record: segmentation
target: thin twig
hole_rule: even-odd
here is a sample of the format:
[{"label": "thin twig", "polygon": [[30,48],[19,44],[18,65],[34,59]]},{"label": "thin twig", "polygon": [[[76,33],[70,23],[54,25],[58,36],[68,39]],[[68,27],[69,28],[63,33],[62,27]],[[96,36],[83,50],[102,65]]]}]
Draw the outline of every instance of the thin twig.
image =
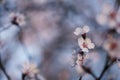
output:
[{"label": "thin twig", "polygon": [[110,59],[110,58],[107,54],[106,61],[104,68],[101,73],[98,79],[102,79],[101,78],[106,70],[109,66],[108,67],[108,63]]},{"label": "thin twig", "polygon": [[82,80],[82,76],[80,76],[79,80]]},{"label": "thin twig", "polygon": [[82,66],[83,70],[88,73],[92,75],[95,79],[97,79],[96,75],[92,72],[90,68],[86,68],[85,66]]},{"label": "thin twig", "polygon": [[[109,56],[108,55],[105,66],[102,72],[101,73],[101,74],[98,79],[99,80],[101,80],[102,76],[103,77],[106,72],[106,70],[107,72],[109,68],[113,65],[116,60],[115,58],[111,60]],[[111,61],[110,65],[109,63],[108,65],[109,61]]]},{"label": "thin twig", "polygon": [[115,3],[115,7],[116,11],[118,11],[120,6],[120,0],[116,0]]},{"label": "thin twig", "polygon": [[10,76],[8,75],[2,63],[1,54],[0,56],[0,67],[3,72],[7,78],[9,80],[11,80]]},{"label": "thin twig", "polygon": [[26,75],[24,74],[22,74],[22,80],[25,80]]}]

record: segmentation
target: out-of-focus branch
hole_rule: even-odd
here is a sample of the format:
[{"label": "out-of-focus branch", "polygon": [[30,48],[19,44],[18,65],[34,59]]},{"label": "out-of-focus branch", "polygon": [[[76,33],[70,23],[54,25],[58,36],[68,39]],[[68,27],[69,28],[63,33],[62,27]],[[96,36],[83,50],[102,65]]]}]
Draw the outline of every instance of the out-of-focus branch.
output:
[{"label": "out-of-focus branch", "polygon": [[80,76],[79,80],[82,80],[82,76]]},{"label": "out-of-focus branch", "polygon": [[2,63],[1,54],[0,56],[0,68],[3,72],[4,73],[8,80],[11,80],[10,76],[8,75]]},{"label": "out-of-focus branch", "polygon": [[82,66],[83,70],[91,75],[97,80],[97,79],[96,75],[92,72],[90,68],[86,68],[85,66]]},{"label": "out-of-focus branch", "polygon": [[[111,58],[107,53],[105,65],[99,77],[96,76],[91,70],[91,69],[86,67],[82,65],[83,70],[87,73],[88,73],[92,76],[93,76],[95,80],[101,80],[102,78],[108,70],[114,63],[116,60],[116,58]],[[79,80],[82,80],[82,76],[80,76]]]},{"label": "out-of-focus branch", "polygon": [[26,75],[24,74],[22,74],[22,80],[25,80]]},{"label": "out-of-focus branch", "polygon": [[118,10],[120,6],[120,0],[116,0],[115,3],[115,9]]},{"label": "out-of-focus branch", "polygon": [[[112,59],[109,56],[107,56],[107,59],[105,64],[105,66],[99,77],[98,80],[101,80],[101,78],[104,76],[105,73],[114,63],[117,60],[114,58]],[[111,62],[110,61],[111,61]],[[110,63],[109,62],[110,62]]]},{"label": "out-of-focus branch", "polygon": [[107,69],[109,68],[108,63],[110,59],[110,58],[107,54],[105,65],[103,70],[100,75],[98,79],[100,80]]}]

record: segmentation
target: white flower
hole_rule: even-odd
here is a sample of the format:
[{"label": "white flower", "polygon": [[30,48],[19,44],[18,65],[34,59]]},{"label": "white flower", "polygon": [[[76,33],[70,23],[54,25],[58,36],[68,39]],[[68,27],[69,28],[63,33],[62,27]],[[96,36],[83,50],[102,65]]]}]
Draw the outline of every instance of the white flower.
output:
[{"label": "white flower", "polygon": [[38,67],[34,64],[26,63],[23,65],[22,73],[28,75],[36,74],[40,71],[36,68]]},{"label": "white flower", "polygon": [[115,28],[117,24],[117,22],[115,20],[111,19],[109,19],[109,24],[110,28]]},{"label": "white flower", "polygon": [[72,64],[72,66],[81,65],[82,64],[82,60],[83,58],[82,57],[83,55],[77,53],[73,53],[71,58]]},{"label": "white flower", "polygon": [[89,38],[83,39],[81,36],[78,40],[79,47],[83,50],[81,51],[88,52],[88,49],[93,49],[95,47],[94,42],[93,44]]},{"label": "white flower", "polygon": [[89,32],[89,27],[87,26],[83,26],[83,28],[81,28],[79,27],[75,29],[74,34],[78,36],[78,35],[83,34]]},{"label": "white flower", "polygon": [[106,41],[104,41],[103,47],[108,53],[111,57],[119,57],[120,56],[119,51],[120,53],[120,44],[119,46],[120,42],[120,40],[119,42],[120,38],[116,38],[116,39],[113,37],[111,36],[110,35]]},{"label": "white flower", "polygon": [[83,28],[83,29],[82,33],[85,34],[83,33],[88,33],[90,30],[88,26],[86,24]]},{"label": "white flower", "polygon": [[80,54],[77,54],[77,57],[76,64],[80,66],[83,64],[83,60],[85,60],[83,58],[84,56]]},{"label": "white flower", "polygon": [[24,15],[19,13],[12,13],[14,12],[10,13],[9,18],[10,16],[11,22],[12,24],[16,24],[17,25],[22,26],[26,24]]},{"label": "white flower", "polygon": [[119,30],[117,26],[119,25],[120,21],[120,12],[118,11],[119,12],[114,11],[114,9],[110,4],[106,3],[102,5],[104,6],[103,7],[100,13],[100,14],[97,15],[96,18],[97,23],[103,26],[107,26],[112,29],[114,29],[112,28],[116,29],[116,30],[119,34]]},{"label": "white flower", "polygon": [[82,29],[78,27],[78,28],[75,29],[74,34],[78,36],[80,33],[81,35]]},{"label": "white flower", "polygon": [[78,60],[82,60],[82,55],[78,54],[77,57]]},{"label": "white flower", "polygon": [[76,61],[76,65],[75,68],[77,72],[78,73],[82,75],[83,73],[84,75],[84,71],[82,67],[82,66],[84,62],[84,57],[83,59],[84,56],[80,54],[77,54],[76,57],[77,57]]},{"label": "white flower", "polygon": [[107,16],[104,14],[98,14],[96,17],[96,21],[101,25],[105,25],[107,22]]},{"label": "white flower", "polygon": [[112,4],[106,3],[104,5],[103,3],[102,12],[102,13],[107,14],[111,13],[109,12],[114,8],[110,5]]}]

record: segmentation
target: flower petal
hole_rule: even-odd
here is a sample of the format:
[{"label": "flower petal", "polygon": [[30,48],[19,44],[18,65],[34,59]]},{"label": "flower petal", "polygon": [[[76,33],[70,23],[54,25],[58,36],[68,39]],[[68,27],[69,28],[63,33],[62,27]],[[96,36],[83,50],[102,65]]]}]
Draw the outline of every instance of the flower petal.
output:
[{"label": "flower petal", "polygon": [[78,39],[78,45],[81,47],[83,45],[84,41],[85,40],[81,37],[79,38]]},{"label": "flower petal", "polygon": [[87,25],[83,27],[83,34],[89,32],[89,30],[90,30],[88,26]]},{"label": "flower petal", "polygon": [[105,25],[107,22],[107,18],[105,14],[102,13],[96,16],[96,21],[101,25]]},{"label": "flower petal", "polygon": [[88,48],[82,48],[82,51],[85,52],[89,52]]},{"label": "flower petal", "polygon": [[77,57],[78,60],[82,60],[82,55],[78,54]]},{"label": "flower petal", "polygon": [[89,49],[93,49],[95,47],[94,43],[89,43],[88,46]]},{"label": "flower petal", "polygon": [[86,38],[85,40],[86,44],[92,43],[91,42],[90,38]]},{"label": "flower petal", "polygon": [[76,28],[74,32],[74,34],[78,36],[80,33],[81,35],[82,29],[80,28]]}]

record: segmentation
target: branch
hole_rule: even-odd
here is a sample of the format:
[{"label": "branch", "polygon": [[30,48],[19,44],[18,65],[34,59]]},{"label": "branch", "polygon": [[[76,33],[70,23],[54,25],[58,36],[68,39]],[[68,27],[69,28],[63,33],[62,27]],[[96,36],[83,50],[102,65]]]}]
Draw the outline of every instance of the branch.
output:
[{"label": "branch", "polygon": [[2,63],[1,54],[0,56],[0,67],[3,72],[7,78],[9,80],[11,80],[9,75],[7,73]]},{"label": "branch", "polygon": [[80,76],[79,80],[82,80],[82,76]]},{"label": "branch", "polygon": [[116,0],[115,3],[115,8],[118,12],[120,5],[120,0]]},{"label": "branch", "polygon": [[86,68],[85,66],[82,66],[83,70],[88,73],[90,74],[97,80],[97,79],[96,75],[92,72],[90,68]]},{"label": "branch", "polygon": [[[102,80],[101,79],[109,68],[111,67],[116,60],[114,57],[112,60],[111,59],[107,54],[107,59],[105,65],[105,66],[98,79],[98,80]],[[110,60],[111,62],[112,63],[108,64],[109,62]]]},{"label": "branch", "polygon": [[22,80],[25,80],[26,74],[22,74]]}]

